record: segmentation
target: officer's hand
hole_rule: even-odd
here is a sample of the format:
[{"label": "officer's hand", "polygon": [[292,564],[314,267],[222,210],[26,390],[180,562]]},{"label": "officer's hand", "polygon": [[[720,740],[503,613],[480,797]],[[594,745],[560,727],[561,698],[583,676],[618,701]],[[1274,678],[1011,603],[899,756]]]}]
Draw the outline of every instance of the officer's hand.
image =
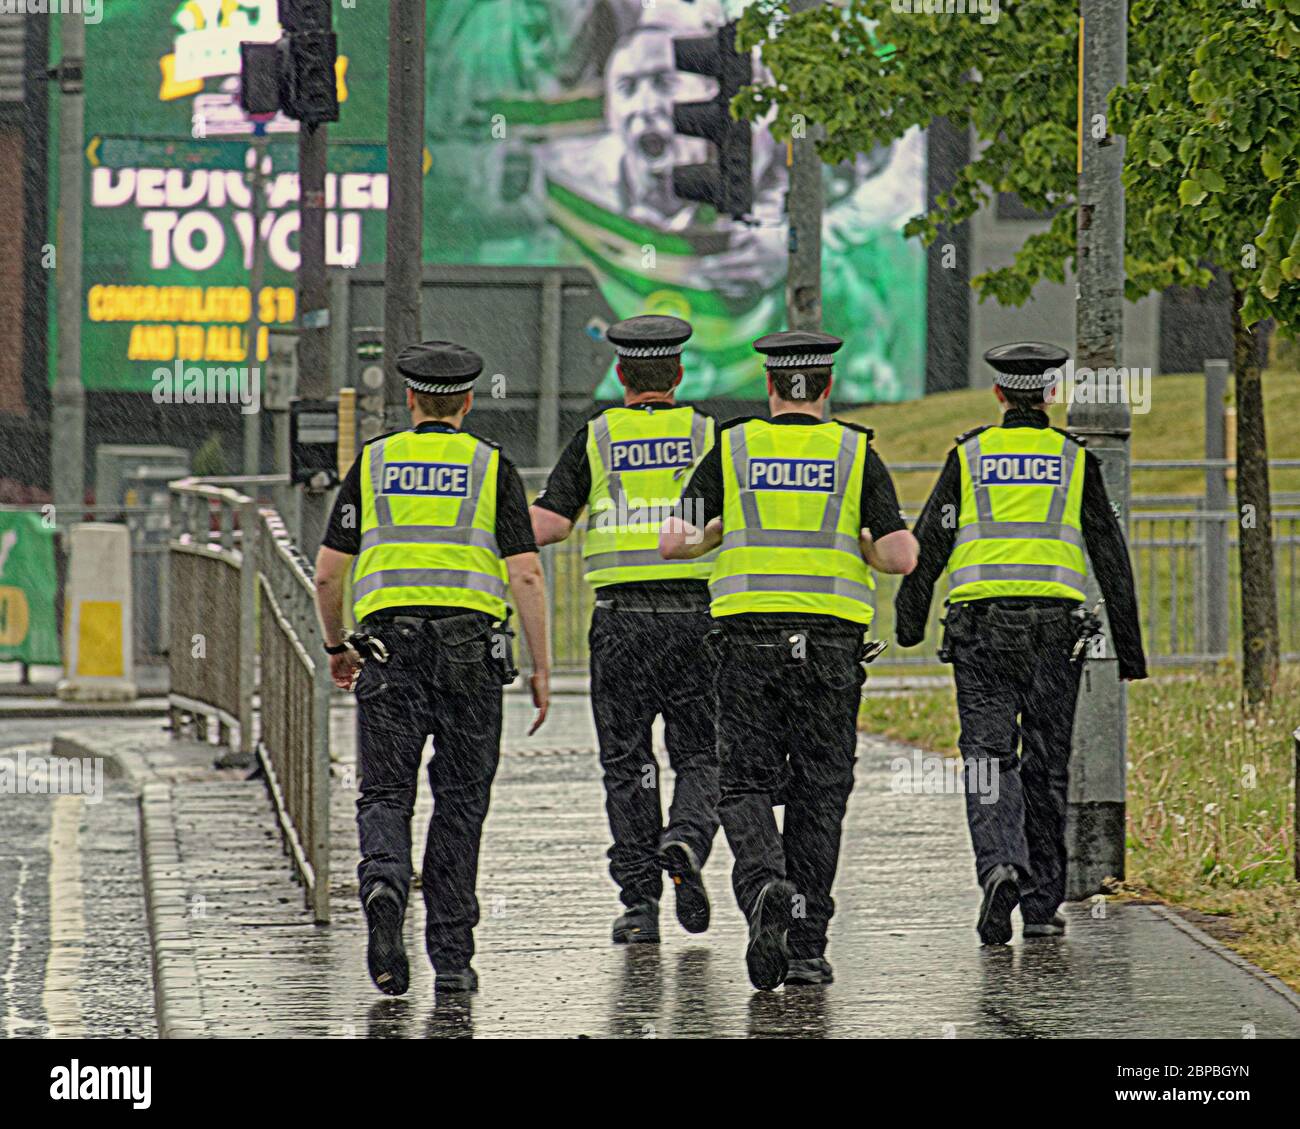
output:
[{"label": "officer's hand", "polygon": [[330,674],[334,685],[343,690],[351,690],[361,667],[354,653],[349,650],[329,656]]},{"label": "officer's hand", "polygon": [[530,736],[538,730],[546,719],[548,713],[550,696],[549,681],[549,672],[535,672],[529,677],[529,682],[534,705],[537,711],[534,720],[527,733]]}]

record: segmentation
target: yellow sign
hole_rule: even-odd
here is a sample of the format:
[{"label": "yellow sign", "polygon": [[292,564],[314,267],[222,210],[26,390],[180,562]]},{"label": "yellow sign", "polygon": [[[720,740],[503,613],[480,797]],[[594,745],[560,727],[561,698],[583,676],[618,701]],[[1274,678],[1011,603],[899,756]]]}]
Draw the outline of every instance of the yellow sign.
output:
[{"label": "yellow sign", "polygon": [[25,592],[20,588],[9,586],[0,586],[0,646],[17,646],[25,640],[28,634],[30,618],[28,601]]}]

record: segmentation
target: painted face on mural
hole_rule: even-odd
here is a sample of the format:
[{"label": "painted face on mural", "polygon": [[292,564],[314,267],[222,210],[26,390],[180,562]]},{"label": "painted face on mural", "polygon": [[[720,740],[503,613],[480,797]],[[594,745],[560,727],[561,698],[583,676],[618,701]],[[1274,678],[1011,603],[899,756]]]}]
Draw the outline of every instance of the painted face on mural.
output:
[{"label": "painted face on mural", "polygon": [[712,93],[710,81],[697,76],[681,74],[675,68],[672,34],[665,29],[647,28],[635,32],[616,47],[606,67],[606,104],[610,127],[623,137],[628,154],[655,171],[670,168],[674,161],[673,102],[707,99]]}]

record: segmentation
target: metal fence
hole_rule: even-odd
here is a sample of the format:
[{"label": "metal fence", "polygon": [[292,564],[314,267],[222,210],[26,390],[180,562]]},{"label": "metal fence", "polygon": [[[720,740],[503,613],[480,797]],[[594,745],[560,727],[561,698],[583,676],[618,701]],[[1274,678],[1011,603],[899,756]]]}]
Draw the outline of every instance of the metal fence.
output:
[{"label": "metal fence", "polygon": [[329,679],[314,611],[311,571],[294,546],[277,512],[233,488],[265,486],[277,480],[270,479],[184,480],[172,484],[169,553],[169,664],[173,734],[179,734],[189,719],[203,736],[214,719],[224,743],[238,727],[240,748],[258,757],[288,852],[305,887],[308,905],[318,922],[329,921]]},{"label": "metal fence", "polygon": [[[1240,590],[1237,546],[1240,515],[1229,507],[1227,490],[1210,491],[1223,508],[1209,508],[1206,495],[1170,492],[1134,496],[1129,512],[1128,533],[1148,661],[1153,665],[1178,665],[1216,662],[1240,652]],[[551,593],[553,656],[558,672],[577,672],[587,669],[587,630],[594,598],[583,578],[581,520],[568,540],[543,549],[543,560]],[[1300,660],[1300,611],[1295,594],[1300,562],[1300,493],[1277,492],[1273,497],[1274,542],[1281,648],[1287,661]],[[939,617],[933,608],[924,643],[906,652],[891,648],[875,665],[875,670],[938,665]],[[874,636],[893,638],[893,600],[901,578],[876,575]],[[1161,472],[1196,470],[1221,478],[1232,463],[1225,460],[1135,461],[1134,471]],[[940,462],[891,463],[894,473],[939,473]],[[531,498],[545,480],[545,470],[526,470],[522,473]],[[1300,460],[1273,460],[1273,470],[1297,469]],[[914,501],[903,506],[909,524],[913,523],[921,505]],[[942,606],[943,584],[936,586],[934,606]]]}]

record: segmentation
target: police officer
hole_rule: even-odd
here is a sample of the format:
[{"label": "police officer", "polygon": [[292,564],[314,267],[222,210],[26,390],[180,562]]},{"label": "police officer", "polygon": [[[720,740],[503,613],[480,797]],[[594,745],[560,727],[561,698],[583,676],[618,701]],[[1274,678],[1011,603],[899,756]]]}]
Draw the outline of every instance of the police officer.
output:
[{"label": "police officer", "polygon": [[[665,561],[658,552],[659,525],[675,505],[687,476],[714,443],[714,420],[690,406],[675,406],[675,391],[683,375],[679,356],[693,329],[675,317],[648,315],[617,322],[605,334],[618,354],[617,372],[624,388],[624,405],[599,412],[571,439],[531,510],[536,540],[544,545],[567,538],[584,506],[589,511],[583,549],[587,578],[597,597],[590,632],[591,695],[611,829],[610,870],[626,910],[613,925],[614,943],[658,943],[658,908],[664,870],[674,885],[678,921],[691,934],[707,929],[711,910],[701,875],[717,830],[718,775],[712,709],[713,657],[703,642],[710,629],[707,586],[712,560]],[[652,724],[661,714],[676,785],[665,827],[658,788],[658,764],[652,748]]]},{"label": "police officer", "polygon": [[[669,559],[692,559],[720,545],[710,584],[712,614],[719,629],[722,654],[717,683],[721,823],[735,857],[732,886],[749,923],[747,970],[754,987],[831,982],[833,973],[825,954],[843,818],[853,781],[865,632],[872,619],[872,569],[904,574],[916,565],[916,545],[902,520],[890,474],[870,445],[871,431],[822,418],[832,387],[832,358],[843,342],[824,333],[786,332],[761,337],[754,347],[765,356],[771,419],[738,420],[727,426],[684,490],[680,513],[664,524],[660,550]],[[785,806],[783,834],[777,827],[773,806]]]},{"label": "police officer", "polygon": [[[532,656],[533,732],[544,719],[548,708],[549,674],[544,582],[521,480],[512,464],[493,444],[461,431],[483,363],[477,353],[448,342],[432,341],[404,348],[397,359],[413,427],[368,442],[342,484],[316,564],[317,603],[334,683],[356,691],[358,718],[360,893],[369,928],[368,967],[382,993],[402,995],[410,978],[402,934],[411,870],[411,831],[419,765],[427,735],[434,739],[429,777],[435,801],[422,868],[427,947],[439,992],[476,990],[473,931],[480,915],[475,893],[480,837],[499,756],[503,685],[514,678],[506,597],[510,588]],[[342,616],[343,584],[350,569],[357,633],[346,637]]]},{"label": "police officer", "polygon": [[[1011,911],[1019,903],[1026,937],[1058,936],[1064,932],[1065,832],[1069,759],[1081,664],[1073,657],[1084,634],[1085,548],[1105,601],[1121,679],[1132,680],[1147,676],[1133,581],[1124,535],[1107,499],[1099,463],[1070,434],[1050,426],[1045,410],[1068,354],[1052,345],[1031,342],[998,346],[984,355],[995,371],[995,395],[1005,411],[1000,425],[977,428],[960,436],[914,529],[920,545],[920,566],[904,580],[896,597],[896,628],[899,645],[914,646],[924,638],[932,587],[945,567],[950,578],[942,655],[953,663],[961,725],[960,749],[966,764],[968,819],[983,898],[976,928],[983,944],[1005,944],[1012,938]],[[996,766],[997,791],[973,788],[972,781],[989,781]]]}]

